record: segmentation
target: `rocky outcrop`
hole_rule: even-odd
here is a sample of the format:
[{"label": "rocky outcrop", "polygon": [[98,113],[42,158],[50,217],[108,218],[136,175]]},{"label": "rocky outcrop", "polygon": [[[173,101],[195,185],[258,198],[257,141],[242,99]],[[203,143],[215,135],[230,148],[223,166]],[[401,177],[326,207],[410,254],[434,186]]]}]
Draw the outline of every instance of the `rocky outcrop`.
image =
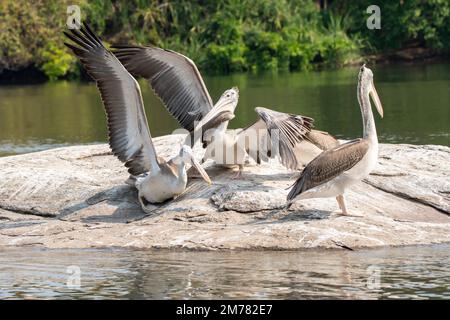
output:
[{"label": "rocky outcrop", "polygon": [[[380,160],[378,166],[367,180],[357,185],[348,192],[346,201],[352,216],[341,216],[335,199],[310,199],[295,203],[288,211],[283,209],[288,189],[297,174],[287,171],[275,161],[260,166],[252,165],[246,167],[243,180],[233,180],[234,171],[211,165],[207,170],[214,182],[210,187],[200,179],[191,178],[186,192],[174,200],[152,208],[152,214],[144,214],[137,200],[135,189],[124,184],[128,176],[124,167],[110,152],[106,145],[76,146],[23,155],[0,158],[0,246],[39,245],[52,248],[73,247],[79,248],[92,247],[180,248],[204,250],[231,249],[265,249],[344,248],[348,249],[389,245],[431,244],[450,241],[450,172],[450,148],[441,146],[390,145],[380,145]],[[155,139],[156,148],[162,157],[171,157],[177,152],[182,136],[166,136]]]}]

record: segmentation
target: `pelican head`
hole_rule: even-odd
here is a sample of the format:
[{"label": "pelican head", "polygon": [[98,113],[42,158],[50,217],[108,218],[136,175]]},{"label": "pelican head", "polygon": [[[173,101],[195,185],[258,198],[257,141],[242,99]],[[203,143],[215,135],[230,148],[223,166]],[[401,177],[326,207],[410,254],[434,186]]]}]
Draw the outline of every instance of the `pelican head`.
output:
[{"label": "pelican head", "polygon": [[379,114],[383,119],[383,109],[373,81],[373,73],[371,69],[367,68],[364,63],[360,70],[358,78],[358,94],[360,98],[365,94],[369,94],[372,99]]},{"label": "pelican head", "polygon": [[200,174],[205,181],[209,184],[213,183],[212,182],[209,177],[208,175],[201,165],[195,158],[192,150],[191,147],[187,146],[188,145],[183,145],[180,150],[180,151],[179,155],[181,159],[185,164],[190,163],[193,165]]},{"label": "pelican head", "polygon": [[234,87],[230,89],[225,91],[222,95],[220,99],[238,100],[239,96],[239,89],[236,87]]},{"label": "pelican head", "polygon": [[234,87],[230,89],[225,91],[221,96],[217,103],[216,102],[216,107],[220,107],[232,105],[233,111],[238,102],[239,96],[239,91],[237,87]]}]

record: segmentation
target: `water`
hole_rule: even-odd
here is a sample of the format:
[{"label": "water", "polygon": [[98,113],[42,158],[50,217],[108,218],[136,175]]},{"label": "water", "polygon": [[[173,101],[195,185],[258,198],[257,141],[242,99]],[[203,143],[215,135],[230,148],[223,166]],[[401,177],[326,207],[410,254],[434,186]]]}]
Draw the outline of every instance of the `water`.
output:
[{"label": "water", "polygon": [[[327,298],[350,299],[398,299],[402,298],[421,299],[450,299],[450,245],[431,246],[376,249],[357,251],[323,251],[313,250],[294,252],[191,252],[82,249],[58,250],[23,248],[4,249],[0,250],[0,299],[15,298],[82,298],[97,299],[101,298],[194,299],[252,298],[257,299],[300,299]],[[67,288],[69,274],[66,269],[72,265],[80,268],[80,288]]]},{"label": "water", "polygon": [[[0,155],[5,155],[30,152],[61,146],[102,142],[106,141],[107,130],[104,113],[96,86],[92,83],[64,82],[58,82],[35,85],[22,85],[0,86]],[[234,128],[246,126],[257,118],[254,107],[265,106],[279,110],[313,117],[317,128],[328,131],[341,138],[353,138],[361,135],[361,117],[356,98],[356,81],[358,68],[349,68],[336,71],[301,73],[254,75],[236,75],[217,77],[206,77],[205,81],[215,102],[224,90],[236,85],[240,88],[240,100],[237,110],[237,116],[229,125]],[[385,110],[385,119],[376,118],[380,141],[396,143],[431,144],[450,145],[450,115],[449,110],[450,90],[450,64],[434,64],[428,65],[389,66],[373,68],[375,75],[375,83]],[[168,114],[144,81],[140,81],[152,135],[157,136],[170,133],[177,128],[177,124]]]}]

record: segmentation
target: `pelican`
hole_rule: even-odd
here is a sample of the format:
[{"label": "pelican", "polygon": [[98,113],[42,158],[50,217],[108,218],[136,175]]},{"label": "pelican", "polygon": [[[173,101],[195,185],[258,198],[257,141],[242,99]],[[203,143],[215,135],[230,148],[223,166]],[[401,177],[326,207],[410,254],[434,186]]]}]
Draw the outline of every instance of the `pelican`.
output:
[{"label": "pelican", "polygon": [[[192,60],[181,54],[173,51],[150,46],[117,45],[113,47],[113,52],[132,75],[146,78],[155,93],[162,101],[169,113],[177,119],[180,125],[191,133],[184,143],[194,145],[200,138],[206,148],[203,161],[209,158],[213,158],[217,164],[228,166],[240,166],[236,178],[241,175],[247,154],[258,163],[265,161],[278,155],[283,165],[289,169],[296,169],[300,166],[296,155],[295,146],[301,143],[311,130],[313,119],[297,115],[283,113],[260,107],[255,109],[260,119],[245,129],[238,132],[231,133],[227,131],[229,121],[235,117],[234,113],[239,97],[239,90],[235,87],[224,92],[218,102],[213,106],[211,98],[200,73]],[[231,99],[234,103],[227,103]]]},{"label": "pelican", "polygon": [[96,81],[107,116],[109,136],[109,144],[113,153],[127,168],[138,191],[138,197],[144,212],[148,203],[160,203],[178,196],[185,190],[187,182],[186,165],[190,163],[196,168],[206,182],[211,183],[210,178],[195,158],[190,147],[185,145],[181,147],[178,155],[168,161],[157,156],[149,129],[140,88],[138,83],[111,52],[107,50],[98,36],[94,34],[86,23],[79,31],[74,29],[63,33],[77,45],[65,43],[79,59],[90,76]]},{"label": "pelican", "polygon": [[287,197],[287,207],[289,208],[295,200],[312,198],[335,197],[341,210],[344,215],[348,214],[344,198],[344,193],[347,188],[368,176],[371,171],[377,163],[378,155],[378,142],[374,118],[370,101],[371,96],[379,115],[383,118],[383,109],[373,82],[373,72],[364,65],[360,69],[358,79],[357,96],[361,111],[363,126],[363,138],[356,139],[330,149],[323,152],[308,164],[294,184]]}]

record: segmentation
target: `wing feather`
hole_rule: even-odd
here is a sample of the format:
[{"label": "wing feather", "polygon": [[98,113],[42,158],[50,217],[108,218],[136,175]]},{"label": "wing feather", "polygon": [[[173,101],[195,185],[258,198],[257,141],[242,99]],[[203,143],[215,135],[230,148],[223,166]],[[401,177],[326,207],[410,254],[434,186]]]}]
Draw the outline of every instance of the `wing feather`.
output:
[{"label": "wing feather", "polygon": [[128,167],[130,173],[135,175],[159,168],[146,117],[139,85],[136,81],[113,54],[105,48],[98,36],[94,34],[86,23],[79,31],[73,29],[63,33],[78,46],[67,43],[64,44],[71,49],[79,59],[90,76],[96,81],[107,116],[109,136],[109,143],[114,155]]},{"label": "wing feather", "polygon": [[132,75],[146,78],[155,93],[162,101],[166,108],[173,117],[175,117],[182,127],[190,131],[194,130],[195,121],[199,121],[203,117],[212,109],[213,105],[211,98],[199,71],[193,61],[180,53],[151,46],[113,46],[115,55]]},{"label": "wing feather", "polygon": [[292,200],[300,194],[308,190],[323,184],[329,181],[354,167],[364,156],[367,152],[369,147],[369,141],[362,139],[356,139],[343,144],[329,150],[324,151],[314,159],[305,167],[300,176],[294,184],[293,187],[289,193],[287,199]]},{"label": "wing feather", "polygon": [[322,150],[327,150],[335,147],[339,145],[339,141],[333,136],[327,132],[318,130],[310,130],[312,131],[307,134],[307,140],[308,140]]},{"label": "wing feather", "polygon": [[266,161],[276,155],[280,156],[281,162],[286,168],[294,170],[299,166],[294,151],[295,146],[302,141],[311,130],[313,119],[307,117],[279,112],[265,108],[259,107],[255,109],[260,117],[254,124],[241,131],[238,135],[238,140],[256,132],[258,141],[257,150],[250,150],[248,141],[240,143],[245,143],[248,154],[257,162]]}]

